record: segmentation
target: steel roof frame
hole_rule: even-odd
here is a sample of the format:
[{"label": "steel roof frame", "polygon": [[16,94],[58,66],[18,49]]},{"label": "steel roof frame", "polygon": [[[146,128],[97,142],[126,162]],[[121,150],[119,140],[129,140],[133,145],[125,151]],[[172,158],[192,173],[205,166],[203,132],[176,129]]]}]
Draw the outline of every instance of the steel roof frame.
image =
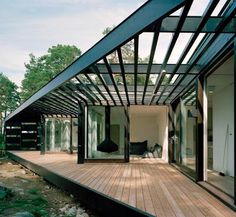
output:
[{"label": "steel roof frame", "polygon": [[[84,54],[70,65],[62,72],[27,100],[6,118],[6,122],[14,116],[27,108],[38,110],[41,113],[66,115],[76,116],[82,104],[89,105],[121,105],[123,106],[133,104],[163,104],[172,102],[174,93],[174,99],[181,94],[185,88],[184,81],[186,82],[186,77],[189,85],[203,70],[204,66],[198,64],[204,54],[209,54],[209,58],[203,63],[209,66],[221,55],[223,51],[208,51],[209,49],[222,34],[229,34],[227,40],[222,41],[222,50],[224,46],[230,46],[235,36],[235,23],[236,3],[227,1],[218,16],[210,17],[220,0],[215,0],[210,2],[202,16],[187,16],[191,7],[193,0],[155,0],[148,1]],[[148,63],[144,64],[139,62],[139,35],[146,32],[153,32],[153,38]],[[157,47],[159,36],[163,32],[172,32],[174,33],[162,63],[158,64],[154,62],[154,57]],[[175,46],[180,33],[193,33],[180,56],[176,64],[169,64],[168,61]],[[131,40],[133,40],[134,63],[124,63],[121,47]],[[190,58],[187,64],[183,64],[183,61],[189,52],[200,33],[206,33],[206,35],[201,41]],[[113,52],[117,52],[118,56],[118,63],[109,63],[107,56]],[[180,16],[168,16],[172,13],[181,8],[182,12]],[[145,82],[141,86],[138,82],[138,76],[145,76]],[[122,83],[117,83],[114,77],[116,75],[122,77]],[[154,84],[149,84],[152,74],[157,77]],[[128,83],[126,76],[133,76],[133,83]],[[86,77],[87,82],[80,78],[80,74]],[[179,75],[174,82],[171,82],[175,75]],[[102,59],[104,63],[99,63]]]}]

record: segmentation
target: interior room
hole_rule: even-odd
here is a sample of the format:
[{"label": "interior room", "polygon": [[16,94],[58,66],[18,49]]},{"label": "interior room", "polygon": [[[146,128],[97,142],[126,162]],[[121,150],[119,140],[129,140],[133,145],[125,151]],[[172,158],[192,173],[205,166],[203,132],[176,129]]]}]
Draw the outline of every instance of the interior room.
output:
[{"label": "interior room", "polygon": [[[130,116],[130,149],[132,149],[132,144],[142,145],[146,143],[148,152],[152,151],[152,147],[154,147],[157,143],[161,148],[161,155],[158,156],[154,154],[154,157],[161,157],[163,160],[168,161],[168,120],[167,116],[168,112],[168,106],[130,106],[129,114]],[[153,157],[153,155],[149,153],[148,156],[143,157]],[[131,154],[132,157],[132,151]]]}]

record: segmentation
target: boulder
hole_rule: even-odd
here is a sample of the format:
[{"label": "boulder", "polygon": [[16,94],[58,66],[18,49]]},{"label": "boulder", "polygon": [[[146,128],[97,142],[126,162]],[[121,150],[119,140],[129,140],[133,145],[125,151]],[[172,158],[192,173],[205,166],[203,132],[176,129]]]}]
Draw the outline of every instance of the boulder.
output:
[{"label": "boulder", "polygon": [[28,212],[19,212],[15,213],[12,217],[34,217],[34,215]]}]

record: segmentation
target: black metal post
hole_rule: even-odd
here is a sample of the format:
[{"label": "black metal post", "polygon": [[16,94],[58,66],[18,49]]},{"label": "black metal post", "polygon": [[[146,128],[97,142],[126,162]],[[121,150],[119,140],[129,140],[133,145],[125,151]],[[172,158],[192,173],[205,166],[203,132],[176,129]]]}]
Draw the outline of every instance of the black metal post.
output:
[{"label": "black metal post", "polygon": [[83,164],[85,159],[85,110],[83,105],[82,104],[80,108],[81,112],[78,115],[78,154],[77,163],[79,164]]},{"label": "black metal post", "polygon": [[236,78],[236,37],[234,40],[234,203],[236,206],[236,178],[235,180],[236,174],[236,138],[235,140],[236,129],[235,125],[236,121],[236,114],[235,116],[236,108],[236,92],[235,94],[236,90],[235,86]]},{"label": "black metal post", "polygon": [[73,142],[72,144],[73,136],[73,120],[71,116],[70,118],[70,149],[69,150],[70,154],[73,154]]},{"label": "black metal post", "polygon": [[126,118],[127,122],[126,120],[125,131],[125,141],[124,154],[125,162],[129,162],[130,161],[129,150],[130,134],[130,126],[129,111],[128,106],[125,106],[124,109]]},{"label": "black metal post", "polygon": [[43,115],[41,115],[40,118],[40,131],[39,131],[41,135],[40,136],[41,139],[40,140],[41,145],[40,154],[43,155],[44,155],[46,150],[45,151],[46,146],[45,141],[46,141],[45,134],[45,119]]},{"label": "black metal post", "polygon": [[205,159],[203,158],[204,154],[203,149],[204,151],[204,147],[203,143],[204,143],[203,137],[204,133],[203,128],[203,91],[204,81],[203,76],[199,78],[196,83],[197,87],[197,108],[198,112],[197,123],[197,129],[196,148],[196,181],[203,181],[204,177],[204,165],[203,161],[207,159]]},{"label": "black metal post", "polygon": [[105,139],[106,139],[110,140],[111,139],[110,132],[110,106],[105,106]]}]

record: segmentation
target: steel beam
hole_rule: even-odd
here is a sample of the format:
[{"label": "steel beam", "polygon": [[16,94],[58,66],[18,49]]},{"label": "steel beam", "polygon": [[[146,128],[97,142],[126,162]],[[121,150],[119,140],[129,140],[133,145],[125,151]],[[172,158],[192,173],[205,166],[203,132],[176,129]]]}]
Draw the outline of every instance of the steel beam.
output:
[{"label": "steel beam", "polygon": [[[185,71],[184,75],[181,79],[176,85],[177,86],[182,82],[185,77],[192,69],[196,64],[198,61],[207,50],[212,44],[216,39],[224,28],[229,22],[235,14],[236,12],[236,3],[232,3],[232,4],[229,10],[224,16],[224,18],[221,22],[217,27],[216,33],[212,36],[208,42],[201,51],[191,64],[187,70]],[[215,4],[220,0],[215,0],[217,1],[212,1],[208,9],[205,13],[202,19],[202,21],[198,28],[198,30],[193,36],[186,47],[185,50],[182,55],[176,66],[176,69],[181,64],[188,52],[191,47],[191,44],[192,42],[193,44],[197,37],[200,32],[200,30],[205,24],[212,11],[214,10],[216,5]],[[167,98],[172,95],[175,89],[173,89],[170,93]]]},{"label": "steel beam", "polygon": [[156,28],[155,31],[153,38],[151,49],[149,60],[146,76],[144,87],[144,89],[142,99],[142,104],[144,104],[144,101],[146,93],[148,83],[149,79],[152,66],[155,52],[158,40],[159,35],[159,31],[161,23],[158,23]]},{"label": "steel beam", "polygon": [[[169,46],[166,54],[161,68],[160,71],[161,72],[165,70],[166,72],[166,66],[168,61],[170,57],[177,40],[179,36],[181,30],[186,19],[187,15],[189,11],[193,1],[191,0],[185,6],[180,17],[179,21],[177,25],[177,27],[170,44]],[[156,82],[152,97],[149,104],[151,104],[154,99],[155,95],[157,92],[162,81],[159,81],[159,83]],[[173,74],[169,77],[173,77],[175,75]],[[158,99],[160,99],[161,95],[161,93],[159,97]],[[163,90],[162,92],[163,94],[165,90]],[[158,100],[155,102],[158,103]],[[170,78],[169,81],[167,82],[170,82]]]},{"label": "steel beam", "polygon": [[[202,18],[201,16],[188,16],[185,21],[181,30],[179,31],[182,33],[195,33],[197,30],[199,25],[200,25]],[[164,32],[171,33],[175,32],[176,28],[177,25],[180,17],[178,16],[172,16],[165,18],[162,23],[160,30],[160,32]],[[211,17],[207,20],[206,25],[202,28],[200,32],[203,33],[215,33],[218,25],[222,20],[223,19],[220,15],[216,17]],[[223,28],[222,33],[234,33],[235,31],[234,27],[236,22],[236,18],[233,18],[228,25],[226,25],[224,29]],[[146,29],[145,32],[154,32],[155,25],[153,25]]]},{"label": "steel beam", "polygon": [[88,95],[92,95],[100,104],[101,105],[102,105],[101,101],[98,96],[94,93],[93,92],[90,87],[82,82],[80,78],[77,77],[79,76],[75,76],[75,78],[80,84],[85,91]]},{"label": "steel beam", "polygon": [[138,60],[139,56],[138,58],[139,42],[139,36],[136,36],[134,39],[134,69],[133,67],[134,73],[134,91],[135,97],[134,95],[135,104],[137,104],[137,82],[138,66]]},{"label": "steel beam", "polygon": [[107,99],[100,89],[99,90],[98,85],[96,85],[92,79],[91,79],[89,75],[85,73],[86,74],[84,74],[89,81],[96,90],[102,97],[106,102],[109,106],[109,103]]},{"label": "steel beam", "polygon": [[127,85],[125,75],[125,71],[123,61],[121,50],[119,47],[117,50],[120,66],[121,70],[121,74],[124,85],[125,91],[126,96],[128,105],[130,104],[129,98]]},{"label": "steel beam", "polygon": [[114,79],[112,71],[108,62],[105,56],[103,59],[103,60],[107,68],[108,73],[112,82],[112,84],[114,87],[117,95],[120,101],[121,105],[125,105],[123,103],[123,101],[119,93],[119,91],[117,87],[116,83]]},{"label": "steel beam", "polygon": [[116,100],[115,102],[114,98],[110,92],[110,91],[105,81],[104,82],[104,78],[101,76],[99,71],[97,67],[95,66],[91,67],[95,70],[96,74],[104,87],[106,90],[108,94],[112,101],[113,101],[114,105],[116,105]]},{"label": "steel beam", "polygon": [[158,1],[148,1],[142,6],[119,25],[96,44],[92,48],[86,52],[79,58],[74,62],[47,84],[27,100],[13,112],[7,116],[6,121],[7,121],[20,112],[26,108],[34,102],[42,97],[60,86],[75,76],[79,73],[98,61],[113,51],[118,47],[124,44],[142,31],[149,25],[153,23],[166,17],[183,6],[188,0],[160,0]]}]

